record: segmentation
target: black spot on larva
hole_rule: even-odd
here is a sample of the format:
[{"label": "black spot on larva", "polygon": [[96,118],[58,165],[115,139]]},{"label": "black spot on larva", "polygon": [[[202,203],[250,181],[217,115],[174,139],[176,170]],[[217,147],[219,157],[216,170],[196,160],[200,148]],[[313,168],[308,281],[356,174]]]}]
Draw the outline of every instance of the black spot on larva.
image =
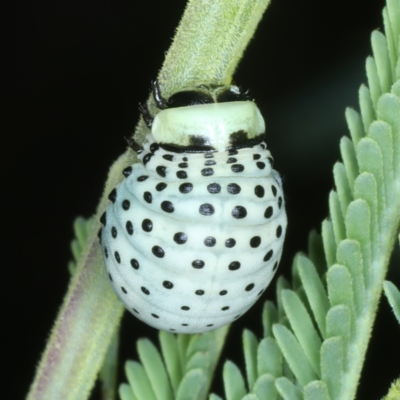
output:
[{"label": "black spot on larva", "polygon": [[129,235],[132,235],[134,232],[133,226],[132,222],[128,220],[126,223],[126,229]]},{"label": "black spot on larva", "polygon": [[165,160],[172,161],[173,159],[173,155],[169,154],[166,154],[162,156]]},{"label": "black spot on larva", "polygon": [[126,199],[125,200],[124,199],[122,203],[122,207],[126,212],[130,207],[130,201]]},{"label": "black spot on larva", "polygon": [[237,219],[241,219],[247,216],[247,211],[245,207],[241,206],[236,206],[232,211],[232,216]]},{"label": "black spot on larva", "polygon": [[223,290],[219,292],[219,295],[223,296],[227,294],[228,293],[227,290]]},{"label": "black spot on larva", "polygon": [[152,221],[148,219],[144,219],[142,223],[142,229],[146,232],[151,232],[152,228],[153,230],[153,225]]},{"label": "black spot on larva", "polygon": [[111,275],[109,272],[108,276],[111,282],[113,282],[113,280]]},{"label": "black spot on larva", "polygon": [[172,328],[168,329],[171,331],[175,331],[176,330]]},{"label": "black spot on larva", "polygon": [[215,246],[216,242],[216,239],[213,237],[209,237],[211,236],[204,238],[204,242],[205,246],[210,247],[211,247]]},{"label": "black spot on larva", "polygon": [[241,265],[240,262],[236,261],[234,261],[230,263],[228,269],[234,271],[232,270],[237,270],[239,269]]},{"label": "black spot on larva", "polygon": [[100,220],[100,221],[105,227],[106,225],[106,218],[107,220],[106,216],[106,212],[105,212],[101,215]]},{"label": "black spot on larva", "polygon": [[265,211],[264,216],[266,218],[270,218],[273,214],[273,208],[272,206],[268,206]]},{"label": "black spot on larva", "polygon": [[220,193],[221,189],[221,187],[220,185],[216,183],[211,183],[213,184],[209,184],[207,187],[208,192],[212,194],[216,194]]},{"label": "black spot on larva", "polygon": [[141,175],[143,176],[139,176],[137,179],[138,182],[142,182],[148,179],[148,176],[146,175]]},{"label": "black spot on larva", "polygon": [[207,166],[215,165],[216,163],[216,161],[212,160],[208,160],[204,162],[204,165]]},{"label": "black spot on larva", "polygon": [[205,264],[204,261],[200,260],[194,260],[192,263],[193,268],[199,269],[203,268]]},{"label": "black spot on larva", "polygon": [[132,268],[137,269],[135,270],[139,269],[139,262],[135,259],[134,258],[130,260],[130,265],[131,263]]},{"label": "black spot on larva", "polygon": [[204,176],[211,176],[215,173],[214,172],[213,168],[205,168],[201,170],[201,174]]},{"label": "black spot on larva", "polygon": [[237,159],[232,157],[231,157],[229,158],[228,158],[226,163],[236,163],[237,161]]},{"label": "black spot on larva", "polygon": [[260,154],[253,154],[253,160],[258,160],[262,157],[261,156]]},{"label": "black spot on larva", "polygon": [[161,204],[161,209],[166,212],[169,213],[175,212],[174,211],[174,207],[172,203],[173,202],[167,201],[163,201]]},{"label": "black spot on larva", "polygon": [[145,287],[142,286],[141,289],[142,292],[147,295],[150,295],[150,291]]},{"label": "black spot on larva", "polygon": [[188,324],[184,323],[180,325],[184,326],[188,326]]},{"label": "black spot on larva", "polygon": [[121,260],[119,253],[116,251],[115,250],[114,256],[118,264],[119,262],[120,264]]},{"label": "black spot on larva", "polygon": [[266,144],[265,143],[261,143],[260,145],[264,151],[266,148]]},{"label": "black spot on larva", "polygon": [[146,191],[145,193],[144,191],[143,197],[146,202],[150,204],[151,202],[152,204],[152,194],[150,192]]},{"label": "black spot on larva", "polygon": [[188,239],[187,235],[183,232],[179,232],[174,234],[173,240],[178,244],[182,244],[186,243]]},{"label": "black spot on larva", "polygon": [[257,248],[261,243],[261,237],[259,236],[255,236],[251,238],[250,242],[250,246],[253,248]]},{"label": "black spot on larva", "polygon": [[104,248],[105,257],[108,258],[108,252],[107,248]]},{"label": "black spot on larva", "polygon": [[228,154],[231,155],[237,155],[238,153],[238,151],[236,150],[229,150]]},{"label": "black spot on larva", "polygon": [[234,164],[231,166],[231,170],[236,173],[242,172],[244,170],[244,166],[241,164]]},{"label": "black spot on larva", "polygon": [[186,306],[182,306],[181,309],[185,311],[186,311],[190,310],[190,307]]},{"label": "black spot on larva", "polygon": [[114,203],[117,197],[117,193],[116,189],[114,189],[109,193],[108,198],[108,199]]},{"label": "black spot on larva", "polygon": [[264,186],[258,185],[256,186],[254,191],[256,196],[260,198],[264,197],[265,193],[265,191],[263,187]]},{"label": "black spot on larva", "polygon": [[135,313],[140,314],[139,311],[134,308],[131,309],[135,312]]},{"label": "black spot on larva", "polygon": [[228,193],[232,194],[236,194],[240,193],[241,189],[241,188],[238,184],[234,183],[230,183],[232,184],[228,184],[227,189]]},{"label": "black spot on larva", "polygon": [[156,314],[153,314],[152,312],[151,316],[157,319],[160,317]]},{"label": "black spot on larva", "polygon": [[99,230],[97,235],[99,239],[99,243],[101,244],[102,232],[102,228],[99,229],[101,230]]},{"label": "black spot on larva", "polygon": [[272,249],[268,251],[264,257],[263,261],[264,260],[266,262],[270,260],[272,258],[273,254],[273,250]]},{"label": "black spot on larva", "polygon": [[201,295],[199,296],[204,295],[205,291],[204,293],[204,290],[196,290],[195,293],[197,295]]},{"label": "black spot on larva", "polygon": [[275,186],[273,185],[271,185],[271,189],[274,196],[276,196],[277,192],[277,190]]},{"label": "black spot on larva", "polygon": [[230,307],[228,306],[224,306],[226,307],[222,307],[221,310],[224,311],[229,310]]},{"label": "black spot on larva", "polygon": [[167,186],[167,184],[163,182],[161,182],[157,184],[155,188],[156,188],[157,191],[161,191],[165,189]]},{"label": "black spot on larva", "polygon": [[153,153],[159,149],[159,145],[156,143],[152,143],[150,146],[150,151]]},{"label": "black spot on larva", "polygon": [[210,327],[214,326],[214,324],[213,324],[209,324],[205,326]]},{"label": "black spot on larva", "polygon": [[183,168],[187,168],[188,167],[188,163],[184,162],[185,163],[180,163],[179,162],[178,167]]},{"label": "black spot on larva", "polygon": [[278,207],[281,208],[282,206],[282,198],[283,197],[279,196],[278,201]]},{"label": "black spot on larva", "polygon": [[235,315],[234,320],[235,320],[239,318],[240,318],[241,315],[240,314],[236,316]]},{"label": "black spot on larva", "polygon": [[254,283],[252,283],[248,285],[245,287],[246,292],[247,291],[251,291],[254,287],[255,286]]},{"label": "black spot on larva", "polygon": [[115,238],[117,237],[117,231],[116,227],[113,226],[111,230],[112,237]]},{"label": "black spot on larva", "polygon": [[128,177],[132,172],[132,166],[130,166],[126,167],[124,170],[123,168],[122,174],[126,177]]},{"label": "black spot on larva", "polygon": [[204,158],[212,158],[215,156],[211,153],[207,152],[208,153],[204,153]]},{"label": "black spot on larva", "polygon": [[152,252],[155,256],[159,258],[163,258],[165,255],[165,253],[163,249],[159,246],[153,246],[152,251]]},{"label": "black spot on larva", "polygon": [[281,238],[280,237],[282,234],[282,227],[279,225],[276,230],[276,234],[277,238]]},{"label": "black spot on larva", "polygon": [[121,289],[124,294],[127,294],[127,290],[125,288],[121,286]]},{"label": "black spot on larva", "polygon": [[156,171],[161,177],[165,177],[166,175],[166,167],[164,166],[158,166],[156,167]]},{"label": "black spot on larva", "polygon": [[276,270],[278,266],[278,261],[274,264],[273,271],[277,271]]},{"label": "black spot on larva", "polygon": [[215,209],[214,208],[211,204],[207,203],[205,203],[201,205],[199,209],[200,214],[201,214],[205,216],[209,216],[214,214],[215,213]]},{"label": "black spot on larva", "polygon": [[146,165],[150,160],[152,156],[152,155],[153,154],[150,153],[146,154],[143,158],[143,164]]},{"label": "black spot on larva", "polygon": [[187,177],[187,173],[184,171],[177,171],[176,176],[180,179],[186,179]]},{"label": "black spot on larva", "polygon": [[265,163],[260,161],[256,163],[257,167],[260,169],[264,169],[265,167]]},{"label": "black spot on larva", "polygon": [[192,191],[193,187],[194,186],[190,183],[184,183],[179,186],[179,191],[184,194],[186,194]]},{"label": "black spot on larva", "polygon": [[182,160],[186,162],[188,161],[188,158],[187,157],[183,157]]},{"label": "black spot on larva", "polygon": [[263,288],[260,292],[259,290],[259,294],[258,292],[257,296],[261,296],[263,294],[264,290]]},{"label": "black spot on larva", "polygon": [[225,246],[229,248],[230,248],[234,247],[236,243],[235,239],[231,238],[228,238],[225,242]]},{"label": "black spot on larva", "polygon": [[169,281],[165,281],[164,280],[163,285],[166,289],[172,289],[174,285],[173,284],[173,283]]}]

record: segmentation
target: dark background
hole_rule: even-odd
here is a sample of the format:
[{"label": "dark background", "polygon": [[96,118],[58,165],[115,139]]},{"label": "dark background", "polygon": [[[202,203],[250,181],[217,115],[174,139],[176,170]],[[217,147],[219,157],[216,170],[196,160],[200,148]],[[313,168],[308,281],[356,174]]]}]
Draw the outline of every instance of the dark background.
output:
[{"label": "dark background", "polygon": [[[129,137],[138,121],[137,103],[147,98],[150,82],[157,74],[186,3],[182,0],[168,1],[79,1],[19,0],[11,4],[7,37],[10,53],[5,59],[8,70],[4,76],[6,100],[1,165],[2,202],[1,215],[3,270],[2,291],[6,322],[3,326],[6,370],[2,393],[7,399],[22,399],[27,392],[38,360],[68,284],[67,263],[71,257],[72,222],[77,215],[88,217],[94,213],[110,165],[125,149],[124,136]],[[275,159],[275,166],[284,177],[289,226],[280,272],[289,277],[292,257],[299,251],[306,251],[307,235],[311,228],[319,230],[321,221],[328,215],[327,196],[333,185],[331,169],[339,157],[339,138],[347,133],[344,116],[345,106],[358,108],[357,93],[359,85],[366,82],[364,66],[366,56],[371,54],[370,31],[382,28],[383,0],[339,0],[332,2],[321,0],[273,0],[235,75],[236,82],[250,89],[266,119],[269,147]],[[400,373],[389,362],[400,359],[398,340],[399,328],[384,297],[381,306],[358,395],[359,399],[376,399],[385,394],[390,383]],[[262,305],[261,300],[246,316],[232,326],[223,358],[229,358],[243,366],[241,335],[244,326],[249,327],[260,337],[262,333],[260,316]],[[135,348],[136,333],[156,338],[156,332],[126,314],[123,321],[121,360],[136,357]],[[219,368],[214,388],[221,396],[221,372]],[[390,277],[399,284],[399,272],[392,271]],[[274,298],[272,287],[262,298]],[[121,372],[120,381],[126,380]]]}]

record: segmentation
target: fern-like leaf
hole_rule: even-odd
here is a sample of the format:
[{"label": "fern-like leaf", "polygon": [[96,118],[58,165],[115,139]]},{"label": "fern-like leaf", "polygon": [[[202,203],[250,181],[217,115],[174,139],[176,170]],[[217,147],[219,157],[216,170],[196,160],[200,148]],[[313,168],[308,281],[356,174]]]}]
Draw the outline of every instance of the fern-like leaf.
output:
[{"label": "fern-like leaf", "polygon": [[[354,399],[383,286],[396,316],[400,320],[400,294],[393,284],[384,281],[400,220],[400,0],[388,0],[383,13],[386,36],[379,32],[372,32],[371,41],[374,56],[367,59],[366,66],[369,87],[361,86],[359,93],[360,114],[350,109],[345,112],[351,139],[343,138],[340,145],[343,162],[337,163],[333,171],[336,190],[329,195],[330,218],[322,223],[322,238],[314,232],[309,237],[309,257],[300,254],[294,259],[291,285],[281,277],[277,286],[277,308],[271,301],[265,304],[263,315],[264,337],[258,344],[251,332],[244,332],[244,350],[246,363],[248,392],[244,392],[245,380],[236,366],[227,361],[224,371],[226,400],[255,398],[276,399],[278,394],[284,399],[331,400]],[[257,351],[257,374],[255,374],[254,355]],[[399,393],[394,384],[391,393]]]},{"label": "fern-like leaf", "polygon": [[119,391],[122,400],[166,400],[171,399],[182,400],[186,399],[201,400],[206,398],[216,365],[223,346],[225,337],[228,331],[228,327],[223,327],[218,330],[196,335],[186,335],[182,334],[176,335],[161,330],[158,337],[161,344],[161,354],[157,349],[148,339],[142,339],[137,342],[139,358],[141,362],[128,361],[125,366],[125,370],[129,384],[121,384]]}]

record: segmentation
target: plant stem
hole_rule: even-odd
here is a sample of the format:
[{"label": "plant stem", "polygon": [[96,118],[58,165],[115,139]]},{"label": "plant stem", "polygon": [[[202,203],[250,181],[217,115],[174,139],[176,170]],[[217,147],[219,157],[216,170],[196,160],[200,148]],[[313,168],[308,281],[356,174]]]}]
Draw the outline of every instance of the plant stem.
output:
[{"label": "plant stem", "polygon": [[[72,280],[38,368],[35,379],[28,395],[28,400],[59,399],[67,400],[87,398],[93,385],[112,336],[119,325],[123,310],[122,306],[110,288],[103,264],[100,247],[96,234],[100,227],[99,218],[108,204],[107,195],[122,179],[121,169],[137,161],[129,149],[112,167],[99,205],[95,223],[88,244]],[[159,75],[159,82],[166,96],[182,86],[201,82],[230,83],[233,73],[270,0],[190,0],[177,31],[176,36]],[[140,142],[148,131],[141,120],[137,129]]]}]

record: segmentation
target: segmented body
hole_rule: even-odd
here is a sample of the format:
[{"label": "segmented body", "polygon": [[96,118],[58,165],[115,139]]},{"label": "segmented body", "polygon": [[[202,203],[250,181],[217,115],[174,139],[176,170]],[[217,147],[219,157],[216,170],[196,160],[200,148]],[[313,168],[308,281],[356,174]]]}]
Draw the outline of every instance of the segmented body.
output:
[{"label": "segmented body", "polygon": [[271,166],[272,159],[262,136],[252,139],[252,146],[232,146],[218,151],[208,145],[204,151],[185,151],[185,147],[176,147],[156,142],[150,134],[139,159],[142,161],[123,170],[126,179],[108,196],[112,202],[102,217],[101,243],[108,275],[115,292],[130,312],[151,326],[172,332],[193,333],[215,329],[234,321],[246,312],[262,294],[274,275],[280,260],[287,223],[280,176]]}]

